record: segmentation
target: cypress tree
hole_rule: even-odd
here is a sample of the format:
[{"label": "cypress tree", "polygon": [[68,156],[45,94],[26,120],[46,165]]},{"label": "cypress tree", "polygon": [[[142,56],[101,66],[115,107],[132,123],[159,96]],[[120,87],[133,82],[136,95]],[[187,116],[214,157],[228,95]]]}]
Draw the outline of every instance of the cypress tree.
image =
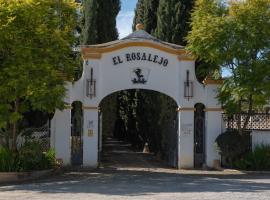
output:
[{"label": "cypress tree", "polygon": [[83,4],[84,18],[83,23],[83,27],[82,44],[94,44],[103,43],[118,39],[118,32],[116,26],[116,18],[120,10],[120,0],[85,0]]},{"label": "cypress tree", "polygon": [[142,24],[144,23],[144,19],[145,5],[145,0],[138,0],[137,4],[136,5],[135,14],[133,22],[133,25],[132,28],[134,32],[136,29],[136,25],[138,24]]},{"label": "cypress tree", "polygon": [[191,15],[191,11],[193,7],[194,3],[194,0],[169,0],[171,1],[164,0],[160,0],[159,7],[157,13],[158,18],[157,21],[156,36],[160,39],[167,42],[184,45],[186,44],[185,39],[186,36],[189,30],[190,30],[189,23]]},{"label": "cypress tree", "polygon": [[144,25],[144,30],[149,33],[153,35],[156,28],[157,22],[157,11],[159,3],[159,0],[139,0],[136,6],[135,13],[134,21],[133,22],[133,32],[135,29],[137,24],[139,23]]},{"label": "cypress tree", "polygon": [[97,11],[98,5],[97,0],[87,0],[83,1],[83,17],[82,24],[83,28],[82,35],[82,43],[86,45],[95,44],[96,44],[97,39],[98,35],[97,28]]},{"label": "cypress tree", "polygon": [[98,35],[97,39],[97,43],[103,43],[112,41],[118,39],[118,32],[116,26],[116,18],[120,10],[120,0],[100,0],[98,1],[97,20],[97,31]]},{"label": "cypress tree", "polygon": [[145,7],[144,18],[143,22],[145,29],[145,31],[151,34],[154,34],[157,24],[157,11],[159,4],[159,0],[144,0]]}]

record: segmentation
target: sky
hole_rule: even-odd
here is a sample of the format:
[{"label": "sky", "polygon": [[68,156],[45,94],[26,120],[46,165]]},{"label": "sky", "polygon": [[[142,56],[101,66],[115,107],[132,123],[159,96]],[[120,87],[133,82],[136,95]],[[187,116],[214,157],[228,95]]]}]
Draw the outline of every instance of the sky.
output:
[{"label": "sky", "polygon": [[117,18],[117,28],[119,33],[119,37],[120,39],[132,33],[132,27],[134,15],[134,10],[136,6],[137,0],[121,0],[121,10],[118,15]]}]

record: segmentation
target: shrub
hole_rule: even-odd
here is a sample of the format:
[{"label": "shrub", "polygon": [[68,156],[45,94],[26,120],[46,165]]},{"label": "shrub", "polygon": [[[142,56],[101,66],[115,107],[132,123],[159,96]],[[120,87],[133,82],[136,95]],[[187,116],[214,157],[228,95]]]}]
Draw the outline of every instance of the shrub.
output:
[{"label": "shrub", "polygon": [[0,151],[0,171],[5,172],[22,171],[39,170],[48,169],[52,168],[56,166],[55,151],[51,149],[47,152],[42,152],[42,150],[41,146],[39,142],[33,141],[35,142],[27,142],[24,146],[23,145],[19,151],[15,153],[10,150],[6,148],[1,148]]},{"label": "shrub", "polygon": [[244,135],[240,135],[237,130],[230,130],[221,134],[216,138],[216,142],[218,149],[219,154],[225,159],[225,163],[222,164],[227,164],[226,162],[228,162],[230,166],[231,167],[232,167],[233,161],[237,160],[239,158],[249,151],[250,143],[250,134],[248,133],[244,133]]},{"label": "shrub", "polygon": [[19,154],[20,161],[23,169],[27,171],[30,170],[36,170],[47,169],[51,168],[55,166],[55,153],[52,149],[47,152],[43,152],[42,149],[41,145],[40,143],[36,141],[31,141],[33,142],[28,142],[20,149]]},{"label": "shrub", "polygon": [[17,154],[12,152],[12,151],[7,148],[0,148],[0,171],[2,172],[6,172],[19,171],[21,170],[20,163],[19,159]]},{"label": "shrub", "polygon": [[254,150],[245,155],[239,160],[234,162],[234,167],[239,169],[248,170],[270,170],[270,146],[268,145],[257,145]]}]

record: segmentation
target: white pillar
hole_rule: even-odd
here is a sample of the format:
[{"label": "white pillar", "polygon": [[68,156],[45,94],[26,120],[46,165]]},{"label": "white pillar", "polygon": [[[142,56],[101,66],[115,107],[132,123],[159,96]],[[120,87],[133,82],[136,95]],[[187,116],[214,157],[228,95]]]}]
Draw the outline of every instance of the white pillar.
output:
[{"label": "white pillar", "polygon": [[51,121],[51,147],[55,149],[56,153],[56,158],[62,160],[64,165],[68,165],[70,164],[71,154],[71,146],[70,142],[71,132],[71,108],[66,108],[68,109],[62,110],[64,111],[56,110],[54,117]]},{"label": "white pillar", "polygon": [[84,120],[83,139],[83,166],[86,167],[97,167],[98,165],[98,108],[96,107],[89,107],[85,106],[84,109]]},{"label": "white pillar", "polygon": [[214,160],[220,160],[220,156],[217,151],[216,144],[215,146],[215,141],[219,134],[221,134],[222,130],[222,117],[221,108],[219,111],[217,107],[216,111],[215,109],[207,111],[206,114],[206,163],[208,167],[214,167]]},{"label": "white pillar", "polygon": [[179,112],[179,140],[179,149],[178,147],[179,153],[178,164],[179,168],[193,168],[194,166],[194,109],[192,108],[186,109],[182,109],[182,111],[180,107]]}]

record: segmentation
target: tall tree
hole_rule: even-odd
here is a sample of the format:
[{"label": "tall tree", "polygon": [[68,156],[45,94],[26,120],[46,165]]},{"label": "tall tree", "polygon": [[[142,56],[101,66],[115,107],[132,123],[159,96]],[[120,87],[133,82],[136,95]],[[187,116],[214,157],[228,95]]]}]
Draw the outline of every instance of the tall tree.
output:
[{"label": "tall tree", "polygon": [[145,28],[145,32],[146,31],[151,34],[154,34],[157,24],[157,11],[159,4],[159,0],[145,0],[145,10],[144,15],[143,24]]},{"label": "tall tree", "polygon": [[96,43],[98,39],[97,20],[97,11],[98,5],[97,0],[87,0],[83,1],[83,22],[82,27],[83,25],[82,32],[82,43],[90,45],[91,44],[96,44]]},{"label": "tall tree", "polygon": [[97,39],[97,43],[103,43],[112,41],[118,39],[118,32],[116,26],[116,18],[120,10],[120,0],[100,0],[98,1],[97,18],[97,31],[98,35]]},{"label": "tall tree", "polygon": [[12,134],[12,148],[16,151],[16,139],[20,128],[19,125],[23,118],[23,114],[31,109],[36,110],[52,112],[57,108],[61,109],[64,108],[64,102],[65,90],[63,76],[67,77],[72,75],[73,67],[75,64],[72,54],[71,46],[75,43],[74,31],[77,23],[76,4],[71,0],[62,1],[46,0],[39,1],[35,0],[22,1],[12,0],[8,1],[0,0],[0,56],[1,60],[0,65],[0,127],[10,131]]},{"label": "tall tree", "polygon": [[162,40],[173,43],[177,44],[186,45],[185,38],[187,34],[190,29],[189,24],[191,15],[191,11],[193,7],[194,1],[195,0],[173,0],[169,1],[165,0],[160,0],[158,9],[157,14],[158,18],[157,19],[156,38],[157,37]]},{"label": "tall tree", "polygon": [[238,129],[242,132],[246,127],[254,107],[266,104],[270,97],[270,42],[269,38],[270,32],[270,0],[264,0],[231,1],[225,5],[221,1],[215,0],[198,0],[192,17],[192,29],[188,37],[188,48],[193,54],[199,58],[204,59],[210,62],[214,62],[221,66],[230,72],[231,76],[226,79],[220,88],[218,97],[227,112],[232,114],[246,112],[247,116],[242,128],[239,123]]},{"label": "tall tree", "polygon": [[133,25],[132,28],[134,32],[136,29],[136,25],[138,24],[142,24],[144,23],[144,19],[145,5],[145,0],[138,0],[137,4],[136,5],[135,12],[134,10],[135,14],[133,21]]},{"label": "tall tree", "polygon": [[83,26],[83,31],[82,40],[83,44],[94,44],[103,43],[118,39],[118,32],[116,26],[116,17],[120,10],[120,0],[86,0],[83,4],[83,11],[84,15]]},{"label": "tall tree", "polygon": [[153,35],[156,28],[157,22],[157,11],[159,3],[159,0],[139,0],[136,6],[135,13],[134,21],[133,22],[133,30],[135,30],[137,24],[139,24],[139,23],[144,25],[144,30],[149,33]]}]

